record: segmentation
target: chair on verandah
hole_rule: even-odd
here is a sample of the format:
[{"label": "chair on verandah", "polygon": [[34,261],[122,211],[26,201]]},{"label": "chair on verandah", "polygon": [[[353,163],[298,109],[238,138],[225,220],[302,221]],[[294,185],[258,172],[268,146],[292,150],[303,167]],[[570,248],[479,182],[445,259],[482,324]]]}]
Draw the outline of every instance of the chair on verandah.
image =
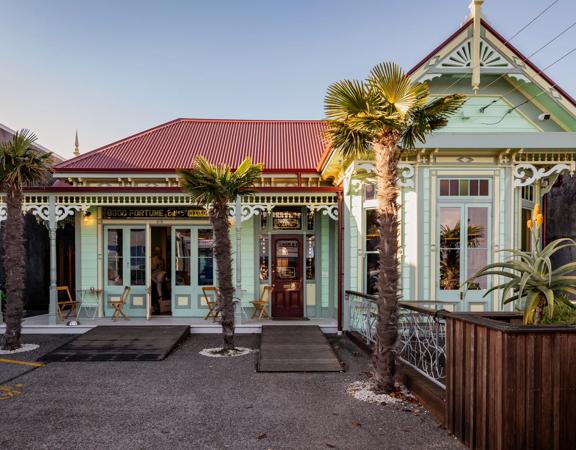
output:
[{"label": "chair on verandah", "polygon": [[252,319],[258,316],[258,319],[269,318],[270,317],[267,311],[270,300],[271,295],[274,288],[274,284],[270,286],[264,286],[259,299],[250,302],[254,307],[254,311],[252,315]]},{"label": "chair on verandah", "polygon": [[204,296],[204,300],[209,310],[207,314],[204,318],[204,320],[208,320],[211,316],[214,322],[221,312],[217,308],[218,304],[218,300],[219,292],[217,288],[212,286],[206,286],[201,288]]},{"label": "chair on verandah", "polygon": [[[77,317],[77,306],[79,302],[73,300],[68,286],[57,286],[56,289],[58,298],[57,305],[57,316],[59,320],[63,320],[68,318],[72,315]],[[67,294],[66,295],[64,300],[60,300],[60,292]],[[65,309],[69,309],[68,314],[64,317]]]},{"label": "chair on verandah", "polygon": [[123,292],[118,300],[109,300],[110,305],[114,307],[114,311],[111,320],[115,321],[115,320],[121,316],[126,320],[130,320],[123,311],[123,308],[127,301],[131,288],[125,285]]}]

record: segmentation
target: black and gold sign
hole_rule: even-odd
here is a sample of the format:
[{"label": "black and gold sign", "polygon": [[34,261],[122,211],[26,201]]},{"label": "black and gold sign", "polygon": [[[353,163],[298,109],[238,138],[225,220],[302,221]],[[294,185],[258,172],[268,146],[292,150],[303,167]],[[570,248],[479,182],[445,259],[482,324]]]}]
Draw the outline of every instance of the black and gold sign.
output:
[{"label": "black and gold sign", "polygon": [[103,210],[103,215],[104,219],[183,219],[204,218],[208,217],[207,209],[201,208],[171,207],[133,207],[129,208],[115,207],[105,207]]}]

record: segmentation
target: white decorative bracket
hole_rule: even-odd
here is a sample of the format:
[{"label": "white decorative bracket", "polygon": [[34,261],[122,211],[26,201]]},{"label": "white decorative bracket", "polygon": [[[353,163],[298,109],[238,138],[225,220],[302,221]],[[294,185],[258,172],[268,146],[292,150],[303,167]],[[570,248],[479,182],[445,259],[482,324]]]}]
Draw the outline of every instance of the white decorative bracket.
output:
[{"label": "white decorative bracket", "polygon": [[333,220],[338,220],[338,206],[336,205],[311,205],[313,206],[308,206],[308,210],[312,213],[321,211],[324,215],[326,215]]},{"label": "white decorative bracket", "polygon": [[552,176],[556,176],[565,171],[571,171],[572,169],[569,165],[562,163],[552,166],[538,167],[532,164],[524,163],[514,165],[513,169],[514,187],[522,187],[531,185],[538,181]]},{"label": "white decorative bracket", "polygon": [[[89,209],[89,205],[56,205],[55,210],[56,223],[60,221],[72,214],[79,211],[85,212]],[[30,212],[42,220],[48,222],[49,220],[49,205],[44,205],[28,204],[23,206],[23,213]],[[0,221],[6,220],[7,216],[7,209],[6,205],[0,205]]]},{"label": "white decorative bracket", "polygon": [[[399,187],[403,187],[414,188],[415,184],[413,178],[415,174],[415,169],[413,164],[403,163],[398,163],[398,175],[397,184]],[[369,173],[374,171],[375,167],[372,162],[364,162],[355,166],[355,173],[359,170],[365,171]]]},{"label": "white decorative bracket", "polygon": [[[265,212],[269,213],[273,210],[273,205],[257,204],[252,205],[248,204],[241,204],[241,220],[242,222],[246,221],[250,219],[255,215],[259,215]],[[230,218],[235,218],[236,214],[236,205],[230,205],[228,209],[228,213]]]}]

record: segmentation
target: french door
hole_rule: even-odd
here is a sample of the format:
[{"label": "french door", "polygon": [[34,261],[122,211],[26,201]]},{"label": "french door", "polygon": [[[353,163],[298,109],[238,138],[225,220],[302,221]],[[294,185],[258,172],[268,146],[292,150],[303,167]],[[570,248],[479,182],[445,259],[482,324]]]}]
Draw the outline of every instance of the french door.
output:
[{"label": "french door", "polygon": [[437,277],[437,298],[441,300],[458,302],[462,301],[459,309],[468,309],[469,303],[487,303],[483,296],[488,288],[488,279],[484,277],[465,284],[466,280],[473,276],[477,271],[490,262],[490,256],[489,251],[491,239],[491,205],[487,203],[470,203],[468,204],[439,204],[438,209],[438,219],[437,244],[439,251]]},{"label": "french door", "polygon": [[147,253],[148,234],[145,226],[114,226],[105,226],[105,286],[106,312],[108,316],[112,311],[109,305],[109,301],[119,299],[125,287],[130,287],[130,292],[124,310],[128,316],[147,317],[148,313],[149,259]]},{"label": "french door", "polygon": [[173,315],[192,316],[202,316],[208,311],[204,300],[202,288],[216,285],[215,266],[213,251],[213,231],[210,226],[203,225],[201,226],[173,226],[172,233],[172,281],[173,303],[172,307]]},{"label": "french door", "polygon": [[298,318],[302,318],[304,314],[303,283],[302,244],[303,240],[302,236],[296,235],[291,236],[275,235],[272,240],[273,256],[273,277],[272,277],[274,288],[272,294],[272,302],[271,309],[273,317]]}]

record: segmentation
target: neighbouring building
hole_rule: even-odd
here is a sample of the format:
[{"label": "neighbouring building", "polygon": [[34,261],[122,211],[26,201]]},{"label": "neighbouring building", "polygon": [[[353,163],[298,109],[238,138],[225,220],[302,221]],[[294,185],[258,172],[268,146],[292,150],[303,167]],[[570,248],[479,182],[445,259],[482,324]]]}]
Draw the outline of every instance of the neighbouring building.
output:
[{"label": "neighbouring building", "polygon": [[[24,299],[26,312],[33,313],[47,312],[49,303],[49,241],[47,228],[40,223],[35,216],[28,214],[25,219],[25,243],[27,263],[26,267]],[[0,290],[4,288],[5,281],[4,262],[4,247],[3,243],[5,214],[3,213],[4,209],[0,207]],[[5,125],[0,124],[0,143],[10,141],[16,132]],[[53,164],[62,163],[63,158],[54,153],[53,158]],[[35,149],[42,152],[50,152],[47,148],[39,144],[35,144]],[[50,178],[45,181],[48,186],[54,181]]]},{"label": "neighbouring building", "polygon": [[[349,320],[344,302],[345,290],[371,292],[378,272],[376,246],[378,239],[375,215],[374,167],[372,161],[344,161],[326,145],[323,121],[276,121],[177,119],[105,146],[57,165],[53,176],[58,180],[52,187],[30,191],[26,198],[27,205],[54,228],[60,220],[73,215],[75,222],[75,280],[79,289],[100,288],[104,294],[100,315],[111,315],[108,301],[119,296],[124,286],[132,287],[126,311],[133,317],[152,317],[155,313],[180,317],[203,317],[206,313],[201,287],[216,284],[212,251],[212,233],[205,209],[194,206],[178,184],[176,169],[189,167],[197,155],[235,167],[246,155],[266,166],[255,193],[230,206],[237,292],[246,309],[265,285],[275,284],[269,314],[281,318],[325,317],[337,320],[339,329],[346,329]],[[462,289],[463,282],[482,266],[502,257],[497,251],[509,247],[526,248],[531,244],[524,225],[535,203],[542,201],[560,174],[574,172],[576,145],[576,102],[485,21],[476,6],[470,19],[410,71],[412,79],[427,82],[434,97],[457,92],[468,95],[467,102],[446,128],[403,155],[398,182],[401,202],[401,291],[403,299],[424,302],[443,301],[446,309],[479,311],[502,308],[496,293],[483,296],[495,280],[486,279]],[[381,59],[395,59],[390,50]],[[55,321],[55,307],[52,303],[51,318]],[[165,299],[160,305],[153,296]]]}]

